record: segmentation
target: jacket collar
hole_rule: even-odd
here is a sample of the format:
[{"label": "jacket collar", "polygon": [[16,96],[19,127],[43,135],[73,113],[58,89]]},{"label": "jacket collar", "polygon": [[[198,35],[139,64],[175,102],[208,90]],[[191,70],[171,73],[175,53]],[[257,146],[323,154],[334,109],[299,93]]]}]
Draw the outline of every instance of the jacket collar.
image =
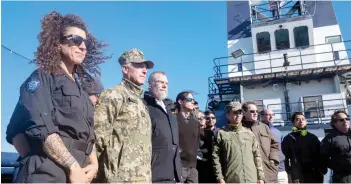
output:
[{"label": "jacket collar", "polygon": [[230,122],[228,122],[227,127],[228,129],[233,131],[236,132],[242,129],[242,123],[239,124],[235,126],[236,125],[231,125]]},{"label": "jacket collar", "polygon": [[249,128],[253,127],[251,126],[259,125],[260,122],[256,120],[257,121],[249,121],[243,120],[242,123],[243,126]]},{"label": "jacket collar", "polygon": [[129,80],[125,78],[123,78],[121,84],[124,86],[130,91],[140,97],[141,97],[143,93],[143,89],[138,86]]}]

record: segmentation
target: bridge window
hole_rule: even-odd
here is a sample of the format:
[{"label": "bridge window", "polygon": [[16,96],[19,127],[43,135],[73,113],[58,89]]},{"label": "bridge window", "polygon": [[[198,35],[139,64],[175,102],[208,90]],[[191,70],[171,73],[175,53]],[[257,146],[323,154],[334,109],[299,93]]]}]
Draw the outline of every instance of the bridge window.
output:
[{"label": "bridge window", "polygon": [[262,33],[258,33],[256,34],[257,44],[257,48],[259,53],[267,52],[271,51],[271,47],[270,36],[269,32],[260,32]]},{"label": "bridge window", "polygon": [[341,42],[341,36],[339,35],[335,36],[332,36],[326,37],[326,43],[332,44],[330,43],[336,43]]},{"label": "bridge window", "polygon": [[298,27],[295,27],[293,31],[294,31],[295,47],[304,47],[309,46],[309,42],[308,27],[306,26],[302,26]]},{"label": "bridge window", "polygon": [[319,118],[324,117],[324,112],[322,96],[320,94],[319,96],[315,96],[303,97],[304,112],[307,119],[310,118]]},{"label": "bridge window", "polygon": [[275,30],[276,47],[277,50],[288,49],[290,48],[289,35],[289,31],[286,29]]}]

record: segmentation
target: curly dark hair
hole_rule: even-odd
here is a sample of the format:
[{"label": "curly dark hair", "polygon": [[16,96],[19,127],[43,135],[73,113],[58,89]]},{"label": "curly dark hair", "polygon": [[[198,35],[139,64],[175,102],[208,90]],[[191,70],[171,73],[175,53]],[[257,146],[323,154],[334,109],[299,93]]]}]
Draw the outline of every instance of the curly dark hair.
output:
[{"label": "curly dark hair", "polygon": [[111,58],[111,56],[105,56],[101,50],[109,45],[106,44],[99,41],[92,35],[87,31],[87,26],[81,17],[73,14],[69,14],[62,16],[59,12],[54,11],[50,13],[45,15],[41,22],[41,30],[38,36],[39,45],[35,54],[35,60],[31,62],[36,64],[40,68],[42,68],[45,72],[50,73],[56,75],[64,75],[60,67],[61,58],[60,47],[60,43],[62,35],[66,28],[71,27],[76,27],[81,29],[85,31],[89,43],[87,46],[87,54],[82,64],[80,65],[76,65],[75,71],[79,78],[82,79],[87,77],[87,72],[96,76],[100,76],[101,74],[99,64],[104,63],[106,60]]}]

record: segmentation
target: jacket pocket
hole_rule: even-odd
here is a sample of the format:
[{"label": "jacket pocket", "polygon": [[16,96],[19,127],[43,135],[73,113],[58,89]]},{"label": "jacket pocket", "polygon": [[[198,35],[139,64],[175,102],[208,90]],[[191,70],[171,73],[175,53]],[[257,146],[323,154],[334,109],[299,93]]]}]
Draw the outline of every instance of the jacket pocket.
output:
[{"label": "jacket pocket", "polygon": [[[270,149],[271,142],[271,138],[269,136],[267,132],[260,132],[260,141],[259,143],[261,147],[265,154],[264,156],[268,159],[269,159]],[[262,154],[261,156],[263,156]]]}]

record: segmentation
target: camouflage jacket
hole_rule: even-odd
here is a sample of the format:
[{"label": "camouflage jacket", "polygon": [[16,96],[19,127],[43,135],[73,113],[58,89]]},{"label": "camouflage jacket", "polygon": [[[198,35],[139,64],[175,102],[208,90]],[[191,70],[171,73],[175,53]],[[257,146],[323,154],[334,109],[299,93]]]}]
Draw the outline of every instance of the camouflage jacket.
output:
[{"label": "camouflage jacket", "polygon": [[224,179],[226,183],[255,183],[259,180],[264,180],[264,175],[261,157],[260,152],[260,148],[254,134],[249,130],[245,128],[240,125],[236,127],[228,125],[223,129],[219,130],[216,135],[213,142],[213,149],[212,158],[213,156],[214,169],[217,180]]},{"label": "camouflage jacket", "polygon": [[99,98],[95,111],[95,122],[96,146],[99,163],[99,170],[96,182],[151,182],[151,155],[152,157],[151,122],[149,113],[141,98],[143,90],[131,82],[124,78],[119,86],[103,91]]}]

